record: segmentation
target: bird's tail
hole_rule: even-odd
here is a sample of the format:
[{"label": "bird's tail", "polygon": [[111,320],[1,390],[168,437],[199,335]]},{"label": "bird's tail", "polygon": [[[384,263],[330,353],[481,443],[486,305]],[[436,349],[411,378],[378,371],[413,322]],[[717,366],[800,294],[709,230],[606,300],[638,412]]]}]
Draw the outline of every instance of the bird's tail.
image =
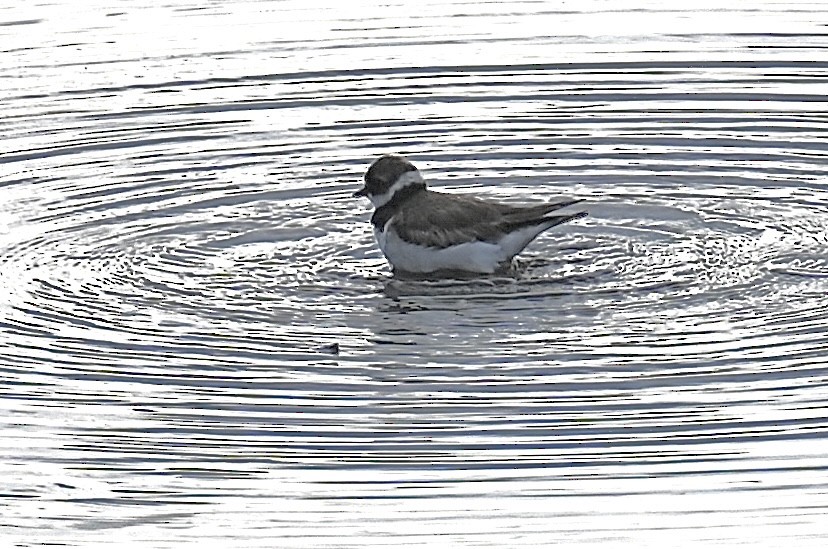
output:
[{"label": "bird's tail", "polygon": [[508,230],[516,230],[524,227],[537,226],[544,226],[543,230],[577,219],[584,217],[588,215],[586,211],[580,211],[568,214],[556,213],[551,213],[566,207],[581,202],[581,200],[568,200],[551,204],[546,204],[534,207],[522,209],[507,216],[505,225]]}]

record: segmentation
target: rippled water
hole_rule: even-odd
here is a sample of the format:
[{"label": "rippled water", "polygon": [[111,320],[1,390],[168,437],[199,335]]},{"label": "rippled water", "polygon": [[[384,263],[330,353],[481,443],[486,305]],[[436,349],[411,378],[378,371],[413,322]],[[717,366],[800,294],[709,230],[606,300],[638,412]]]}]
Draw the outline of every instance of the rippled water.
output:
[{"label": "rippled water", "polygon": [[[704,3],[690,7],[650,2],[386,4],[271,2],[205,3],[67,2],[0,9],[2,140],[0,147],[0,535],[4,547],[130,545],[175,548],[212,540],[234,547],[336,547],[581,545],[688,546],[728,545],[822,547],[828,534],[828,213],[828,6],[821,3]],[[387,151],[408,155],[435,187],[518,203],[572,196],[586,199],[590,217],[546,233],[527,249],[514,276],[435,282],[396,281],[372,240],[369,205],[350,197],[370,161]]]}]

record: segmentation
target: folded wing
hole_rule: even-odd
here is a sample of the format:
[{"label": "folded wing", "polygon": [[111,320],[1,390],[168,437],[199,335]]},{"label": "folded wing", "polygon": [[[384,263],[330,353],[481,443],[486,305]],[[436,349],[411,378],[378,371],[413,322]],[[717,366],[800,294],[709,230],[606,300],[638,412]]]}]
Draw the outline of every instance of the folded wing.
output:
[{"label": "folded wing", "polygon": [[526,207],[520,207],[489,202],[470,197],[433,192],[427,192],[412,198],[413,203],[402,209],[394,216],[393,227],[400,238],[408,242],[436,248],[445,248],[473,240],[496,243],[506,233],[530,226],[545,226],[541,230],[584,216],[585,212],[570,214],[551,214],[556,210],[577,203],[581,200],[566,200]]}]

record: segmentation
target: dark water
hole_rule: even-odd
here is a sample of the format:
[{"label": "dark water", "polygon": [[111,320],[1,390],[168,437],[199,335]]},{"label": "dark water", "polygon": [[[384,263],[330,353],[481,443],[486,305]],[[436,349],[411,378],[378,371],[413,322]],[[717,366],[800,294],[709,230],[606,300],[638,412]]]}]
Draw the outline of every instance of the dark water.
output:
[{"label": "dark water", "polygon": [[[229,547],[338,547],[579,545],[822,547],[828,534],[828,161],[828,5],[749,2],[738,4],[585,3],[319,4],[305,2],[169,3],[62,3],[0,8],[0,125],[0,539],[5,547],[126,545],[173,548],[216,541]],[[590,217],[549,232],[526,249],[515,276],[439,282],[395,281],[372,239],[368,203],[350,198],[370,160],[387,151],[408,155],[435,187],[518,203],[572,196],[586,199]]]}]

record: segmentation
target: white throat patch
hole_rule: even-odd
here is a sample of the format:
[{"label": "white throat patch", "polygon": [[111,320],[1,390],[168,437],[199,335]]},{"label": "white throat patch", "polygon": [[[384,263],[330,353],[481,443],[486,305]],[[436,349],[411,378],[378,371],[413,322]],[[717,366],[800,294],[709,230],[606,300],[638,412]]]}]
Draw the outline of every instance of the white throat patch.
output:
[{"label": "white throat patch", "polygon": [[391,201],[397,192],[413,184],[423,183],[424,181],[418,170],[412,170],[402,174],[385,193],[377,195],[369,195],[368,197],[376,209],[379,208]]}]

